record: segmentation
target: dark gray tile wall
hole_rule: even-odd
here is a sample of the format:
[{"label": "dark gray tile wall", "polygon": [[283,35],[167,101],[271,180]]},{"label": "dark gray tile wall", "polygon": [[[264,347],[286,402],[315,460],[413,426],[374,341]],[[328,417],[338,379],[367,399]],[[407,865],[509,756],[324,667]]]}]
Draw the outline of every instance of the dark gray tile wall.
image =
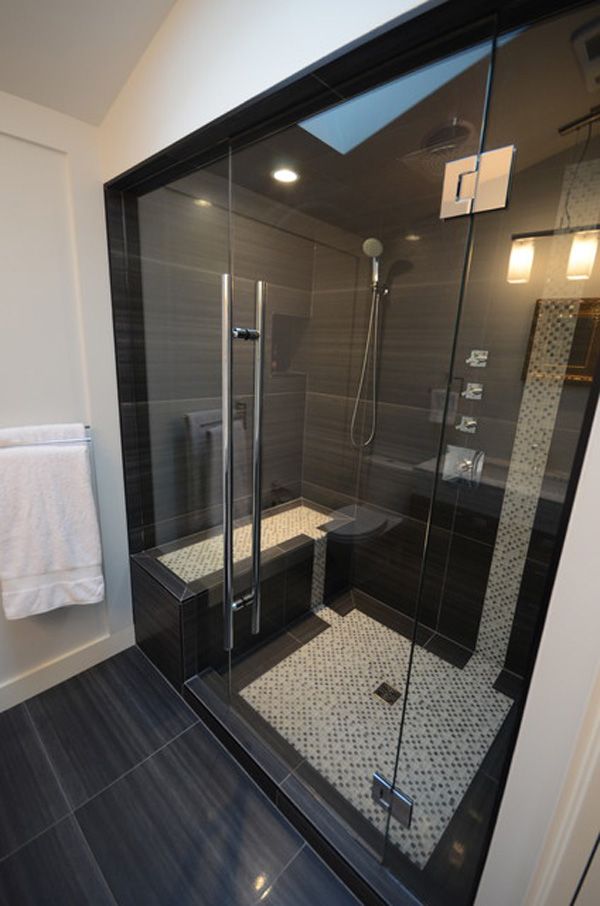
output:
[{"label": "dark gray tile wall", "polygon": [[[368,261],[360,252],[362,239],[235,186],[232,230],[228,232],[225,168],[219,166],[140,199],[142,313],[132,312],[129,335],[120,352],[126,374],[122,410],[124,445],[139,448],[136,460],[126,456],[126,474],[143,501],[134,514],[133,547],[149,547],[220,523],[220,465],[213,450],[199,450],[190,458],[185,415],[220,408],[220,272],[232,269],[236,275],[236,320],[252,323],[254,279],[269,281],[265,385],[264,508],[301,496],[334,509],[358,501],[404,517],[379,538],[355,545],[352,576],[355,585],[408,613],[413,614],[442,427],[432,408],[432,393],[446,388],[466,233],[465,222],[441,222],[435,217],[419,224],[420,242],[384,236],[383,277],[391,291],[382,306],[377,435],[366,451],[351,446],[350,427],[368,324],[370,302]],[[433,534],[419,619],[463,646],[475,642],[522,393],[522,372],[535,299],[543,294],[543,283],[514,288],[506,283],[506,234],[527,221],[548,180],[543,166],[529,167],[510,210],[476,223],[476,249],[463,306],[452,386],[457,395],[468,379],[484,379],[485,393],[482,403],[459,402],[457,413],[474,415],[480,421],[475,439],[457,433],[450,419],[443,442],[483,449],[486,455],[482,485],[476,488],[439,483],[433,514]],[[547,498],[540,506],[529,557],[532,564],[547,564],[587,394],[580,387],[565,387],[548,461]],[[253,410],[251,346],[242,344],[235,349],[235,393],[245,413],[237,448],[235,507],[238,516],[250,510],[250,437]],[[472,348],[490,348],[490,360],[485,372],[473,372],[464,362]],[[359,407],[358,433],[368,430],[369,411]],[[509,661],[523,662],[515,635]],[[212,206],[198,207],[193,198],[210,198]],[[517,623],[530,611],[520,603]],[[116,332],[128,327],[119,315]],[[549,215],[557,199],[546,198]]]},{"label": "dark gray tile wall", "polygon": [[[355,545],[353,584],[412,615],[414,611],[423,539],[433,489],[434,469],[442,425],[433,415],[432,392],[446,386],[456,316],[465,238],[465,224],[433,220],[419,227],[420,241],[409,243],[401,237],[384,239],[383,275],[391,290],[383,306],[376,441],[360,453],[350,445],[349,428],[367,331],[369,301],[366,258],[351,267],[350,256],[321,250],[316,254],[312,317],[307,338],[307,387],[302,494],[331,506],[343,506],[355,500],[403,515],[403,522],[377,538]],[[523,288],[506,283],[510,233],[530,227],[555,216],[561,179],[549,179],[548,164],[523,167],[508,210],[476,221],[474,254],[462,310],[452,385],[459,404],[445,431],[444,443],[484,450],[486,458],[481,486],[475,488],[439,482],[433,513],[433,528],[419,619],[467,648],[475,644],[522,396],[524,364],[536,299],[544,296],[548,266],[543,249],[536,259],[536,278]],[[547,569],[587,398],[586,387],[565,386],[553,434],[544,483],[507,658],[511,670],[522,673],[542,601],[539,572]],[[458,396],[468,380],[484,380],[484,401],[468,402]],[[475,371],[465,363],[472,348],[490,349],[488,368]],[[475,438],[453,430],[461,413],[479,419]]]},{"label": "dark gray tile wall", "polygon": [[[130,425],[133,444],[138,423],[144,424],[149,442],[136,464],[137,476],[154,502],[140,517],[143,546],[148,547],[221,523],[220,433],[218,427],[211,443],[196,444],[192,454],[185,415],[200,412],[218,413],[221,405],[221,325],[220,274],[232,270],[235,275],[234,320],[243,325],[254,324],[254,281],[260,278],[269,281],[265,374],[263,506],[268,507],[299,496],[301,488],[306,377],[299,361],[285,371],[277,368],[275,354],[282,332],[300,333],[310,313],[314,242],[247,216],[233,215],[230,247],[226,207],[220,204],[224,181],[213,173],[205,186],[196,178],[181,190],[165,188],[139,199],[139,216],[147,394],[126,405],[123,418]],[[247,514],[251,505],[251,443],[253,408],[253,345],[234,343],[234,394],[245,415],[236,422],[237,441],[234,492],[237,516]],[[203,208],[195,204],[195,198],[211,198],[214,203]]]}]

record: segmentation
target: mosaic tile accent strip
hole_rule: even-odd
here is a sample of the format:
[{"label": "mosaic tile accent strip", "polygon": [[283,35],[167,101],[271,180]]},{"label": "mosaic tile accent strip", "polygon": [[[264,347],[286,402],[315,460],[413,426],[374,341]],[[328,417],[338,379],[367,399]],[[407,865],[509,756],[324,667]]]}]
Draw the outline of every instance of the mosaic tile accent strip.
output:
[{"label": "mosaic tile accent strip", "polygon": [[576,320],[577,300],[548,300],[541,304],[519,415],[482,614],[477,645],[477,649],[482,655],[499,663],[504,661],[507,649],[543,479],[572,343]]},{"label": "mosaic tile accent strip", "polygon": [[[390,779],[393,775],[410,651],[410,641],[355,609],[343,618],[327,607],[320,607],[318,614],[331,626],[242,690],[240,694],[330,782],[333,786],[381,832],[385,832],[386,814],[371,798],[372,773],[377,769]],[[425,649],[415,648],[409,703],[403,736],[398,786],[414,799],[412,826],[407,830],[392,821],[390,831],[394,842],[419,866],[423,868],[465,793],[513,702],[492,688],[498,669],[476,654],[461,671]],[[402,693],[391,705],[373,693],[384,681]]]},{"label": "mosaic tile accent strip", "polygon": [[[315,540],[315,559],[313,573],[313,601],[317,604],[322,601],[325,567],[326,533],[319,528],[333,520],[333,516],[329,516],[311,507],[302,504],[262,518],[261,549],[265,551],[283,542],[303,534]],[[192,582],[223,568],[223,536],[219,534],[157,557],[158,559],[185,582]],[[252,546],[252,527],[250,522],[234,529],[234,561],[238,562],[251,556]]]},{"label": "mosaic tile accent strip", "polygon": [[[553,236],[549,269],[543,292],[544,296],[530,355],[494,550],[482,613],[477,646],[479,654],[501,665],[505,658],[534,522],[572,344],[579,303],[578,298],[570,298],[574,284],[565,278],[572,235]],[[567,167],[555,226],[596,223],[600,212],[600,159]]]}]

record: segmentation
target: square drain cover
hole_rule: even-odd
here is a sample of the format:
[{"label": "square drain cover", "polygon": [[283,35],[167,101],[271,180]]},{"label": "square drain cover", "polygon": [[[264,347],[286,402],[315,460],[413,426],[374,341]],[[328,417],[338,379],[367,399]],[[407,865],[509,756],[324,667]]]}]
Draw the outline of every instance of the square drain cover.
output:
[{"label": "square drain cover", "polygon": [[383,699],[386,703],[393,704],[400,698],[401,693],[391,686],[390,684],[383,682],[373,693]]}]

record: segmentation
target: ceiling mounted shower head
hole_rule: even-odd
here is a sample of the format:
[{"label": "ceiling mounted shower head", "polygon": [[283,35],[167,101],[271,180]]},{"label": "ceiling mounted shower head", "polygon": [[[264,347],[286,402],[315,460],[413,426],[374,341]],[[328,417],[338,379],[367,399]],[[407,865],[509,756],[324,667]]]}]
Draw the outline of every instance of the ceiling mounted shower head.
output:
[{"label": "ceiling mounted shower head", "polygon": [[372,258],[378,258],[383,253],[383,245],[381,241],[374,237],[369,237],[362,243],[362,250],[365,255]]},{"label": "ceiling mounted shower head", "polygon": [[419,147],[403,156],[404,163],[411,169],[431,181],[438,181],[443,174],[446,163],[454,159],[475,151],[477,147],[478,132],[469,121],[454,116],[450,121],[437,125],[425,135]]}]

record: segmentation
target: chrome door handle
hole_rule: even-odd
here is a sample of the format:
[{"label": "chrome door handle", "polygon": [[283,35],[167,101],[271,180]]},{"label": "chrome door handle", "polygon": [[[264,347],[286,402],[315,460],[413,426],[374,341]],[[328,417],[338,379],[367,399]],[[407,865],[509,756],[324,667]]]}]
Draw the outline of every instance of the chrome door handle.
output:
[{"label": "chrome door handle", "polygon": [[[232,280],[230,274],[223,274],[221,282],[222,324],[222,473],[223,495],[223,603],[224,649],[229,652],[234,647],[234,615],[238,610],[252,605],[251,630],[253,634],[259,633],[261,620],[260,571],[261,567],[261,513],[262,477],[263,388],[266,292],[266,282],[257,280],[255,294],[255,306],[256,328],[232,328]],[[233,451],[232,348],[233,339],[255,340],[254,369],[253,467],[252,554],[252,590],[234,599],[233,577],[234,573],[233,529]]]},{"label": "chrome door handle", "polygon": [[232,393],[232,283],[231,274],[223,274],[221,280],[222,334],[222,487],[223,525],[223,607],[224,649],[229,652],[233,647],[233,499]]},{"label": "chrome door handle", "polygon": [[255,293],[255,307],[256,329],[258,336],[256,340],[254,362],[254,408],[253,431],[253,514],[252,535],[253,539],[252,562],[253,603],[251,632],[255,634],[260,633],[261,611],[260,574],[261,560],[261,510],[262,488],[262,447],[263,425],[263,387],[265,332],[265,314],[267,290],[266,283],[260,279],[256,284]]}]

